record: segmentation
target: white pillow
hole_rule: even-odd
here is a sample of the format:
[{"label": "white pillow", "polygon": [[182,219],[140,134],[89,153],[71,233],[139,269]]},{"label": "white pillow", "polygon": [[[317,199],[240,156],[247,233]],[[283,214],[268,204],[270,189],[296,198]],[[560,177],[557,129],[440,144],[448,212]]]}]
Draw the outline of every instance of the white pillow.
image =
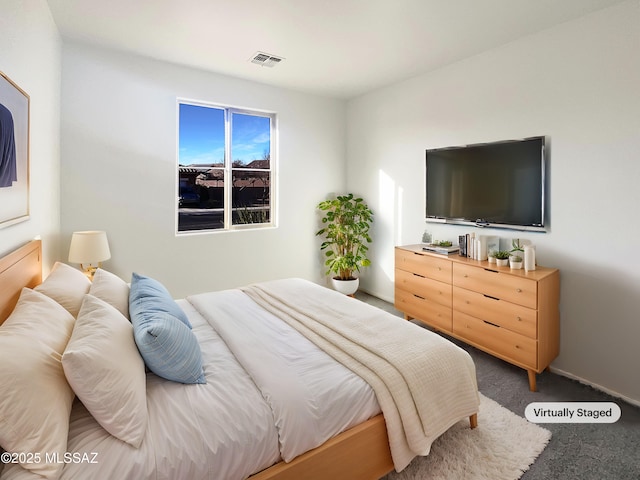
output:
[{"label": "white pillow", "polygon": [[61,262],[56,262],[50,274],[43,283],[36,287],[35,290],[48,296],[56,301],[76,317],[80,308],[84,295],[90,290],[91,282],[84,273],[77,269]]},{"label": "white pillow", "polygon": [[6,451],[17,453],[24,452],[40,456],[39,461],[21,464],[25,469],[49,479],[58,478],[64,466],[60,463],[45,463],[46,454],[63,456],[66,451],[70,415],[74,394],[66,380],[60,359],[73,329],[74,319],[70,313],[52,299],[25,287],[22,291],[14,311],[0,328],[0,443]]},{"label": "white pillow", "polygon": [[89,292],[92,295],[106,302],[117,309],[129,320],[129,296],[130,288],[128,284],[119,277],[105,270],[98,268],[95,273],[93,279]]},{"label": "white pillow", "polygon": [[78,397],[100,425],[112,435],[138,448],[145,434],[148,420],[146,397],[146,380],[144,363],[135,345],[132,325],[120,312],[107,303],[91,295],[85,295],[71,338],[62,358],[62,363],[67,380]]}]

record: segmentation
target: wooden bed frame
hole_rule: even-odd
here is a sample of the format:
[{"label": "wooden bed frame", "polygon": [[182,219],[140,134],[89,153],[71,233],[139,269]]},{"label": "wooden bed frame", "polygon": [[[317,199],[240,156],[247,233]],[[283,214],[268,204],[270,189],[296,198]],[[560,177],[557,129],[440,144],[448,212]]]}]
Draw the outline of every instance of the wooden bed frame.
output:
[{"label": "wooden bed frame", "polygon": [[0,259],[0,324],[3,323],[12,311],[17,302],[23,287],[33,288],[42,282],[42,253],[40,240],[34,240],[1,258]]},{"label": "wooden bed frame", "polygon": [[[300,456],[288,463],[281,462],[250,477],[251,480],[377,480],[394,469],[384,417],[380,414],[338,435],[324,444]],[[4,322],[14,308],[23,287],[33,288],[42,282],[42,264],[41,241],[35,240],[0,258],[0,325]],[[477,413],[469,417],[471,429],[477,427]]]}]

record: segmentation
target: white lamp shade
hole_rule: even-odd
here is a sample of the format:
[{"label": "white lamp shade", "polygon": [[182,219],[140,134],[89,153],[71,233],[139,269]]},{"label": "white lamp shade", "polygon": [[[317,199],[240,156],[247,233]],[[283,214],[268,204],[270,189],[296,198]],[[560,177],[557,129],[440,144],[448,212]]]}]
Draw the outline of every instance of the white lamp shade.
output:
[{"label": "white lamp shade", "polygon": [[80,231],[73,233],[69,253],[69,262],[81,264],[93,264],[107,260],[111,257],[106,232],[102,231]]}]

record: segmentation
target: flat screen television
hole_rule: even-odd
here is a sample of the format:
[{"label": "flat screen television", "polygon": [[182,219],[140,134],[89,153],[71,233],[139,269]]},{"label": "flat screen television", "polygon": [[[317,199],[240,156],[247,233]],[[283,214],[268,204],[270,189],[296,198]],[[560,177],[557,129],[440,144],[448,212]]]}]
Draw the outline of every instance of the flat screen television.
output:
[{"label": "flat screen television", "polygon": [[515,140],[426,150],[426,221],[522,230],[546,231],[545,216],[545,185],[546,179],[545,136]]}]

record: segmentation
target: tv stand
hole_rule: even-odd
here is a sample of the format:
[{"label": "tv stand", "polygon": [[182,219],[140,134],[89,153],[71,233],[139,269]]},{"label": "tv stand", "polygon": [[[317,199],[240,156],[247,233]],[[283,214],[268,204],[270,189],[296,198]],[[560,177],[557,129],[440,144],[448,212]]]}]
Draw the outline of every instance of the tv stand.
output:
[{"label": "tv stand", "polygon": [[546,369],[559,353],[559,270],[537,266],[535,271],[515,270],[456,255],[445,256],[424,251],[421,244],[395,247],[395,308],[404,313],[407,320],[414,318],[437,330],[515,365],[527,370],[530,391],[536,391],[536,375]]}]

